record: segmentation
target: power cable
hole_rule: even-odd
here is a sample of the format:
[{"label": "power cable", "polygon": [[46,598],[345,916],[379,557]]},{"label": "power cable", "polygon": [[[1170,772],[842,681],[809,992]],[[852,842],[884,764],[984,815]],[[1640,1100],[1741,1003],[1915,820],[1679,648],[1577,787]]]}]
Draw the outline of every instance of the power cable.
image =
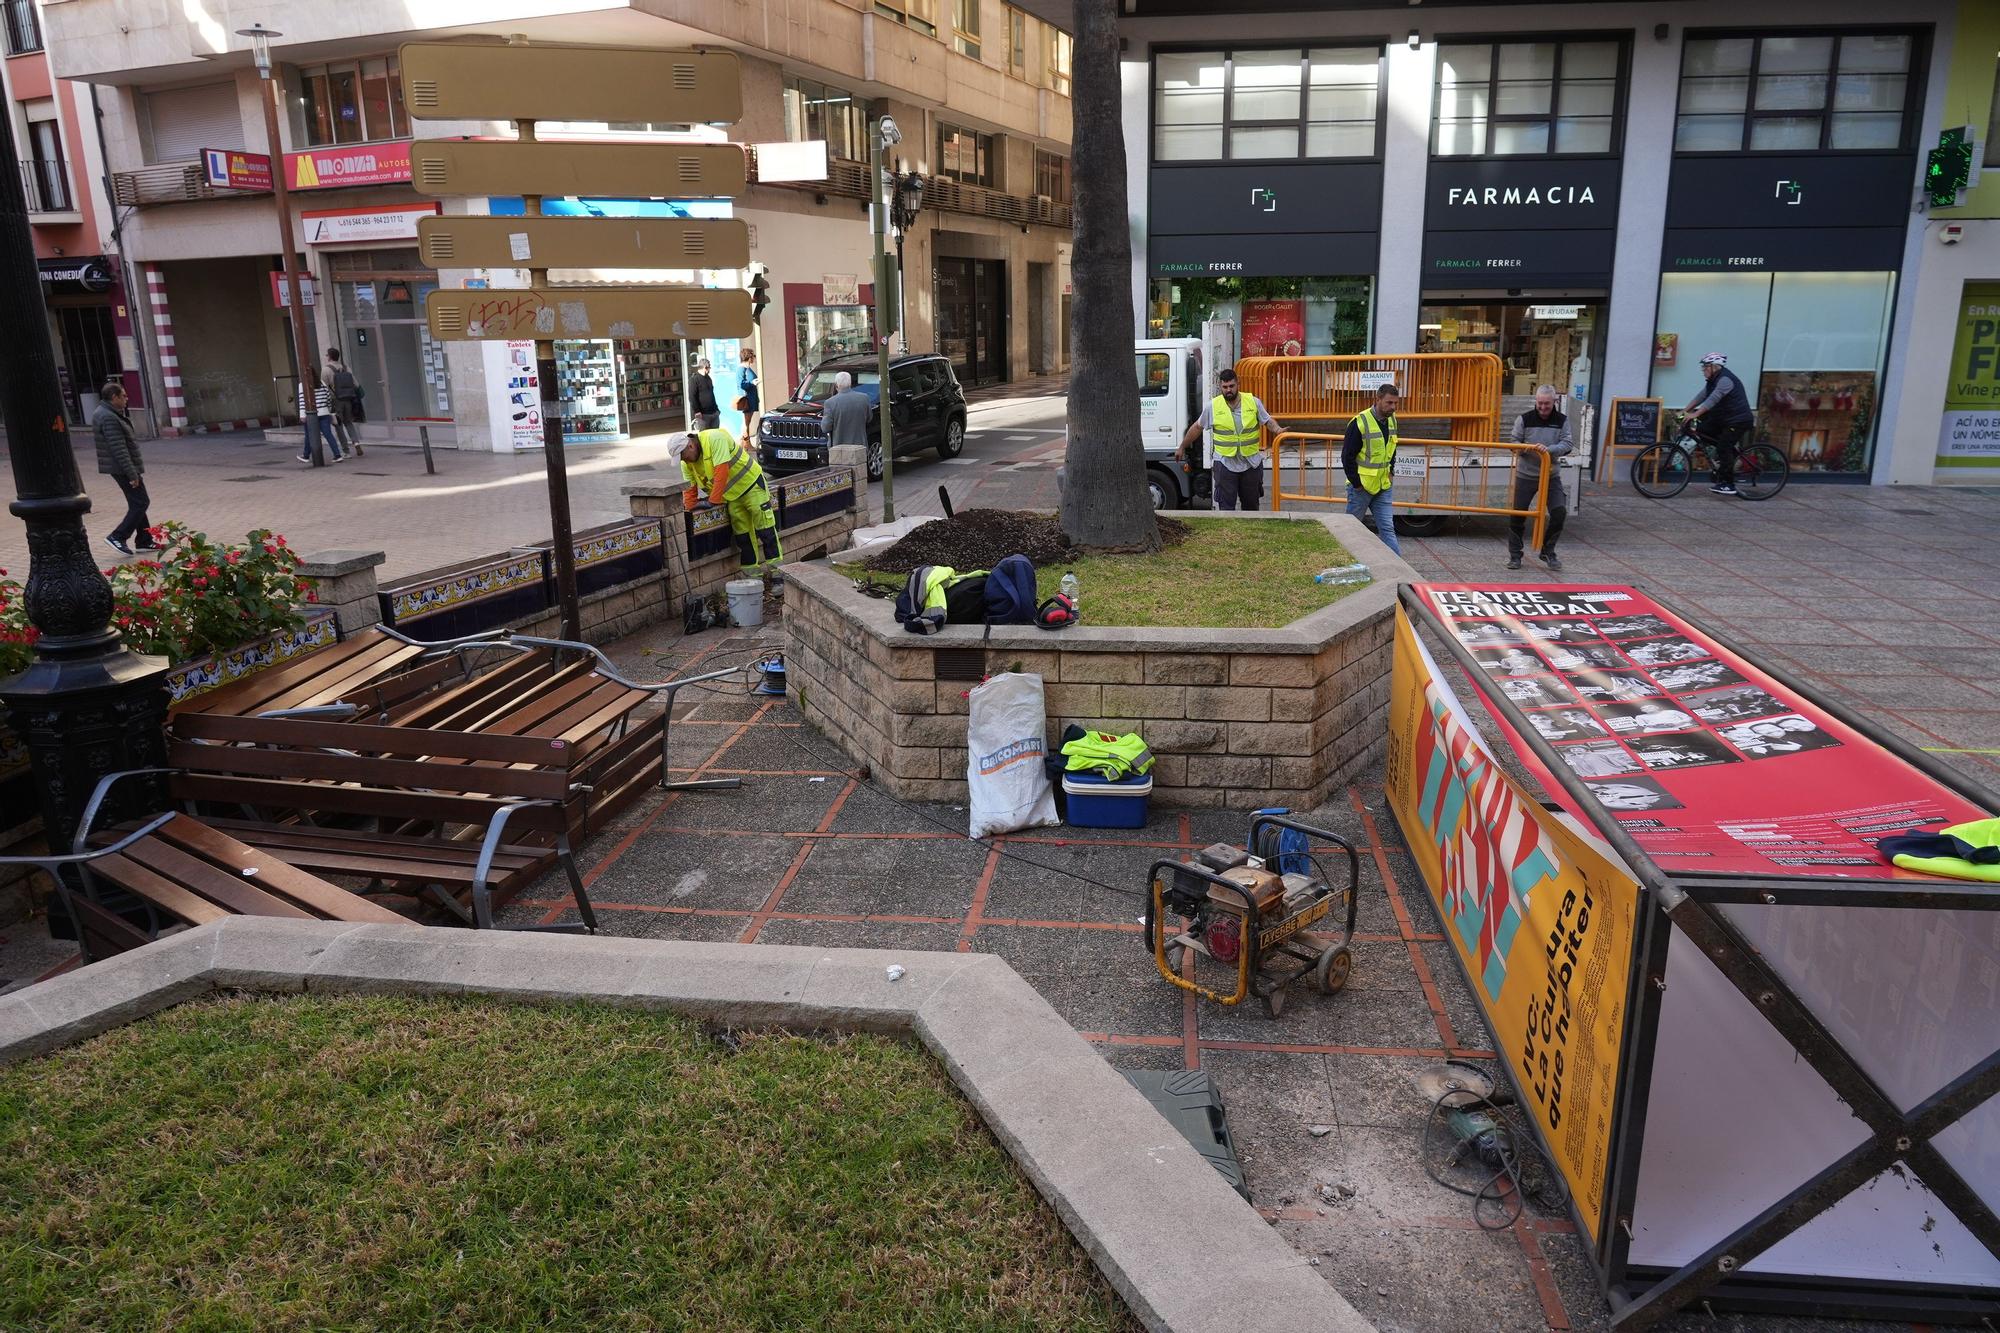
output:
[{"label": "power cable", "polygon": [[[1434,1098],[1420,1138],[1420,1153],[1427,1176],[1436,1184],[1472,1199],[1473,1220],[1484,1230],[1497,1231],[1511,1227],[1530,1200],[1543,1212],[1559,1215],[1568,1208],[1569,1192],[1563,1178],[1553,1168],[1526,1123],[1525,1112],[1512,1096],[1500,1091],[1484,1095],[1468,1089],[1451,1088]],[[1444,1163],[1444,1171],[1476,1161],[1491,1172],[1476,1189],[1446,1178],[1440,1169],[1435,1145],[1440,1122],[1445,1122],[1451,1149]],[[1450,1125],[1446,1118],[1452,1114],[1483,1117],[1487,1124],[1483,1129],[1472,1124]],[[1486,1071],[1466,1060],[1449,1060],[1445,1062],[1473,1070],[1487,1080]],[[1504,1210],[1497,1221],[1489,1220],[1495,1207]]]}]

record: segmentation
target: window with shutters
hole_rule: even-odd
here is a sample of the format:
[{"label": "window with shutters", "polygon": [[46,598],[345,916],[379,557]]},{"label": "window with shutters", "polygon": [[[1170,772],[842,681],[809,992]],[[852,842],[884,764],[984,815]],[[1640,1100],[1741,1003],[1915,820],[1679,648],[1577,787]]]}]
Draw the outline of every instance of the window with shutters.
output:
[{"label": "window with shutters", "polygon": [[393,55],[303,67],[296,71],[294,134],[302,143],[316,147],[388,140],[410,137],[409,119],[403,105],[398,59]]},{"label": "window with shutters", "polygon": [[1153,154],[1155,161],[1274,160],[1369,158],[1377,154],[1381,47],[1291,48],[1159,51],[1154,59]]},{"label": "window with shutters", "polygon": [[936,36],[938,31],[936,19],[936,0],[876,0],[875,11],[878,15],[906,25],[929,36]]},{"label": "window with shutters", "polygon": [[786,76],[783,90],[786,136],[789,142],[826,141],[829,158],[866,162],[869,157],[867,130],[871,108],[868,99],[849,91],[794,76]]},{"label": "window with shutters", "polygon": [[1035,194],[1060,204],[1070,204],[1070,160],[1064,156],[1037,149],[1034,153]]},{"label": "window with shutters", "polygon": [[203,149],[241,150],[246,147],[242,107],[233,81],[154,91],[144,95],[148,133],[148,162],[169,163],[199,160]]},{"label": "window with shutters", "polygon": [[1732,32],[1713,36],[1691,35],[1684,46],[1675,142],[1676,151],[1806,152],[1840,150],[1893,150],[1908,146],[1922,102],[1917,66],[1917,36],[1907,32],[1791,32],[1761,36]]},{"label": "window with shutters", "polygon": [[1065,97],[1071,94],[1073,43],[1071,35],[1047,23],[1043,25],[1043,85]]},{"label": "window with shutters", "polygon": [[981,0],[955,0],[954,21],[954,46],[961,54],[980,60],[982,51],[980,13]]},{"label": "window with shutters", "polygon": [[1433,153],[1445,157],[1608,154],[1616,150],[1623,50],[1619,40],[1557,42],[1439,43]]},{"label": "window with shutters", "polygon": [[994,136],[940,122],[938,174],[967,183],[990,187],[996,187]]}]

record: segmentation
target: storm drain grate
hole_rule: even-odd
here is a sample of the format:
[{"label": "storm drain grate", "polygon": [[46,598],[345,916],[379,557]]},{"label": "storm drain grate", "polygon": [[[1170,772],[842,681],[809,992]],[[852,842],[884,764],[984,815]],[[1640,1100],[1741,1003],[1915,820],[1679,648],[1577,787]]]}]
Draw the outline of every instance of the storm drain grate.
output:
[{"label": "storm drain grate", "polygon": [[224,478],[224,482],[241,483],[247,483],[275,479],[276,474],[253,474]]}]

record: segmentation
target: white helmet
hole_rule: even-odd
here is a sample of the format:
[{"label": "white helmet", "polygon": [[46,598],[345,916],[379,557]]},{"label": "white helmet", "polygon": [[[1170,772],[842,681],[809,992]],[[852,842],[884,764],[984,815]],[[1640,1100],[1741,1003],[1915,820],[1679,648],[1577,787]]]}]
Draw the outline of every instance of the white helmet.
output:
[{"label": "white helmet", "polygon": [[1718,352],[1712,352],[1700,357],[1700,364],[1704,366],[1709,365],[1726,366],[1727,356]]}]

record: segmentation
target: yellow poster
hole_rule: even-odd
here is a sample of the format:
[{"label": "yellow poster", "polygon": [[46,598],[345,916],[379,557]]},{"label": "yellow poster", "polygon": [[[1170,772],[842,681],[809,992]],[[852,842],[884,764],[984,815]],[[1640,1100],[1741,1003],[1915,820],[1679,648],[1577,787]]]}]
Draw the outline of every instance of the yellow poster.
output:
[{"label": "yellow poster", "polygon": [[1635,944],[1638,887],[1629,876],[1562,824],[1499,769],[1399,606],[1393,671],[1387,779],[1388,798],[1477,999],[1594,1241],[1599,1241],[1628,981]]}]

